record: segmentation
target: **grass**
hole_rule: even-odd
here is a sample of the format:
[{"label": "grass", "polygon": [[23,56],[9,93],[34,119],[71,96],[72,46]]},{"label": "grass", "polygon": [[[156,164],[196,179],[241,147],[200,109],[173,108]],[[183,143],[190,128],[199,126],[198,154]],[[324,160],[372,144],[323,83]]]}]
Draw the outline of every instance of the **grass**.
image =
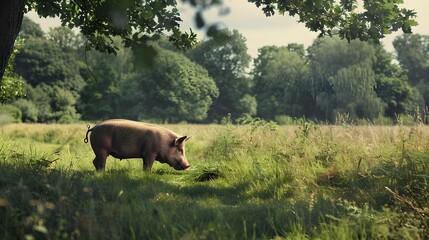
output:
[{"label": "grass", "polygon": [[92,164],[93,154],[89,144],[82,143],[86,132],[85,124],[73,125],[10,124],[0,128],[0,239],[295,239],[425,239],[429,234],[429,129],[425,126],[318,126],[308,123],[283,127],[260,123],[243,125],[171,125],[165,126],[181,134],[193,135],[187,146],[187,155],[192,167],[185,171],[176,171],[164,164],[156,163],[151,173],[142,172],[142,160],[118,160],[109,157],[105,172],[96,173]]}]

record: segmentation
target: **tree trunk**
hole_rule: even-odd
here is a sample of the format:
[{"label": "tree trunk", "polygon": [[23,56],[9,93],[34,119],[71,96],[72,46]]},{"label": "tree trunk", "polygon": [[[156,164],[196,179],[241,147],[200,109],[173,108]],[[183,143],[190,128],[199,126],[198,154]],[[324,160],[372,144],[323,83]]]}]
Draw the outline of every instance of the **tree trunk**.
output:
[{"label": "tree trunk", "polygon": [[1,0],[0,3],[0,83],[1,83],[8,61],[12,52],[15,41],[18,34],[20,30],[23,18],[24,12],[24,8],[27,0]]}]

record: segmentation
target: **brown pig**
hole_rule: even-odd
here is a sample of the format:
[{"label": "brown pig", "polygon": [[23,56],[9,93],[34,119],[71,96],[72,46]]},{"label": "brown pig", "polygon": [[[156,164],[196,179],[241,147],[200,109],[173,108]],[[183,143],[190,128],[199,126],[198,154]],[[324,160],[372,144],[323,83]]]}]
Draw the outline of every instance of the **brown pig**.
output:
[{"label": "brown pig", "polygon": [[127,120],[119,119],[114,119],[105,121],[91,128],[87,125],[88,130],[86,134],[85,143],[88,143],[88,133],[91,132],[90,138],[91,146],[95,154],[95,158],[93,163],[97,171],[105,169],[106,159],[109,155],[121,159],[136,158],[142,158],[144,170],[150,171],[155,160],[168,164],[176,170],[184,170],[190,167],[185,155],[185,143],[191,137],[185,136],[180,136],[173,132],[165,128],[155,125]]}]

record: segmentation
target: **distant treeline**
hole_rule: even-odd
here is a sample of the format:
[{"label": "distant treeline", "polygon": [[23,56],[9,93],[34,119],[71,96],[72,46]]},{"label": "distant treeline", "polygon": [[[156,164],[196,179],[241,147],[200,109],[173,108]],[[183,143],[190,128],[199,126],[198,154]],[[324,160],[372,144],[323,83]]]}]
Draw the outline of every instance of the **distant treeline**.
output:
[{"label": "distant treeline", "polygon": [[354,41],[350,42],[336,38],[319,38],[306,50],[302,44],[290,44],[284,47],[266,46],[260,49],[256,60],[247,53],[246,39],[237,31],[221,30],[207,40],[200,42],[194,49],[184,52],[177,50],[165,39],[161,39],[150,46],[133,52],[117,43],[118,51],[116,56],[90,50],[82,36],[65,27],[54,28],[44,34],[39,25],[25,17],[13,61],[13,75],[22,79],[26,95],[0,106],[0,122],[6,118],[24,122],[67,123],[82,120],[98,120],[112,118],[123,118],[171,123],[184,122],[213,123],[222,121],[227,115],[234,119],[244,115],[285,123],[298,119],[306,119],[331,123],[342,121],[358,122],[362,119],[373,122],[393,123],[401,116],[410,115],[425,122],[425,106],[429,106],[429,36],[410,34],[397,37],[394,41],[395,54],[388,53],[383,46],[369,42]]}]

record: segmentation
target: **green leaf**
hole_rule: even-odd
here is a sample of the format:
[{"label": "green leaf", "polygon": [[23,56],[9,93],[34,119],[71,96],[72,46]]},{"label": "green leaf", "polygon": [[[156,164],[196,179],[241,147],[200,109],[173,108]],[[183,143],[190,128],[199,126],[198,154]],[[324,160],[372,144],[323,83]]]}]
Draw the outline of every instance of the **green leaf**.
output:
[{"label": "green leaf", "polygon": [[407,27],[416,26],[418,25],[418,22],[414,20],[410,19],[408,20],[406,20],[405,23]]},{"label": "green leaf", "polygon": [[132,46],[134,58],[134,63],[135,67],[139,68],[152,67],[154,63],[155,58],[157,55],[157,53],[154,47],[149,45],[143,44],[135,44]]},{"label": "green leaf", "polygon": [[48,231],[46,227],[44,226],[37,225],[33,226],[33,229],[38,232],[42,233],[46,235],[48,234]]},{"label": "green leaf", "polygon": [[392,31],[387,28],[384,28],[383,30],[383,34],[387,35],[392,33]]},{"label": "green leaf", "polygon": [[143,18],[146,20],[149,20],[153,18],[154,17],[154,13],[150,11],[145,11],[141,14],[143,14]]}]

